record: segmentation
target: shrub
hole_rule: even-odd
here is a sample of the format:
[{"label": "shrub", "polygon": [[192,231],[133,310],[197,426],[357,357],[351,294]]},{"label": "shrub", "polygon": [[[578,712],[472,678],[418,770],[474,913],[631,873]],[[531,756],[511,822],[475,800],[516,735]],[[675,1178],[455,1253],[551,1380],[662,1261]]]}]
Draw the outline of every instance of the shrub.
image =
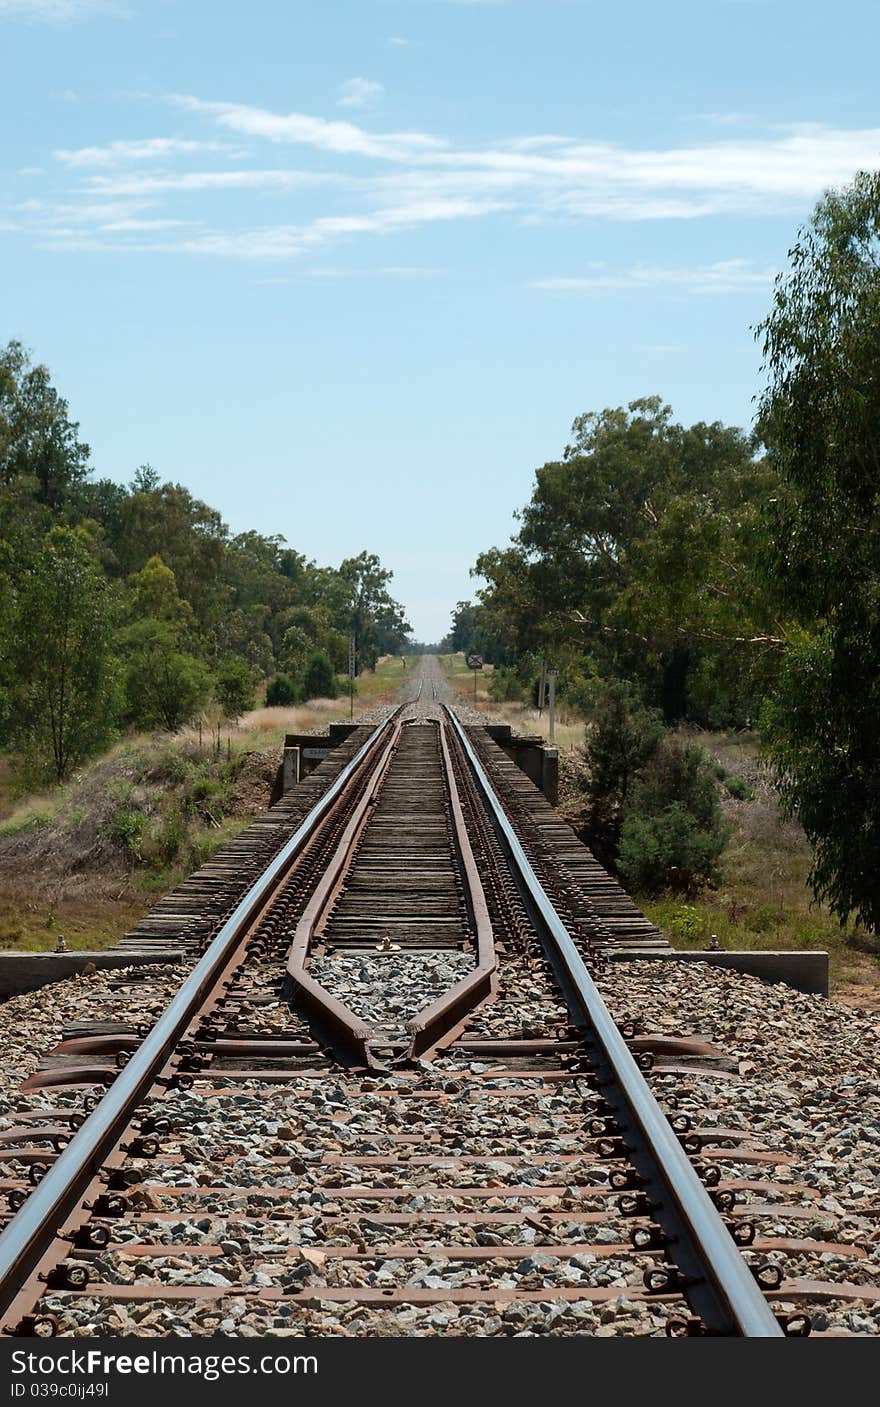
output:
[{"label": "shrub", "polygon": [[732,775],[728,775],[723,779],[725,788],[729,795],[735,799],[740,800],[751,800],[754,795],[752,788],[741,778]]},{"label": "shrub", "polygon": [[224,661],[217,672],[214,688],[215,698],[221,709],[224,718],[231,721],[236,719],[254,707],[254,689],[252,671],[245,661],[240,658],[232,656]]},{"label": "shrub", "polygon": [[729,836],[721,815],[711,764],[702,749],[665,739],[634,782],[625,804],[618,859],[618,870],[626,885],[647,894],[668,890],[692,893],[705,885],[718,883],[721,857]]},{"label": "shrub", "polygon": [[314,652],[307,661],[303,681],[303,694],[306,699],[320,698],[335,698],[338,693],[338,685],[333,665],[328,655],[323,652]]},{"label": "shrub", "polygon": [[605,686],[598,695],[584,751],[588,772],[587,789],[589,808],[586,838],[600,860],[607,864],[614,864],[620,838],[623,811],[629,791],[635,777],[657,750],[663,731],[660,715],[640,704],[626,684],[615,682]]},{"label": "shrub", "polygon": [[496,665],[489,679],[488,691],[491,698],[497,702],[523,702],[525,698],[525,689],[514,668]]},{"label": "shrub", "polygon": [[692,905],[684,904],[676,908],[667,919],[664,926],[671,936],[682,941],[697,941],[708,936],[708,918]]},{"label": "shrub", "polygon": [[114,843],[130,855],[137,859],[141,858],[141,844],[144,830],[145,818],[142,812],[130,807],[120,806],[115,813],[112,824],[112,836]]},{"label": "shrub", "polygon": [[167,865],[172,863],[177,856],[184,841],[185,829],[182,807],[175,807],[171,812],[159,820],[149,837],[150,841],[151,858],[155,863]]},{"label": "shrub", "polygon": [[293,705],[299,702],[299,691],[293,681],[285,674],[277,674],[267,686],[265,703],[267,707],[285,707]]},{"label": "shrub", "polygon": [[671,890],[690,893],[719,878],[718,859],[726,841],[700,829],[694,817],[680,803],[675,803],[656,816],[631,815],[625,820],[622,828],[618,861],[618,869],[625,884],[631,889],[650,894]]},{"label": "shrub", "polygon": [[572,672],[566,680],[564,695],[566,702],[583,716],[588,717],[594,712],[601,687],[591,662],[588,658],[583,661],[580,669]]}]

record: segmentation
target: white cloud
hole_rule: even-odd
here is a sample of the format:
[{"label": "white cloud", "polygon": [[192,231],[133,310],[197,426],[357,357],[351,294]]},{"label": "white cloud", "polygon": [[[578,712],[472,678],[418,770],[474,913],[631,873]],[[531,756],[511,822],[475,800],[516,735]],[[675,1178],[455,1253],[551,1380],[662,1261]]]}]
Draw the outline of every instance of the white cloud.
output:
[{"label": "white cloud", "polygon": [[409,47],[411,43],[410,40],[402,36],[390,36],[388,39],[388,43],[393,46],[400,47]]},{"label": "white cloud", "polygon": [[[71,188],[25,215],[34,235],[64,238],[63,231],[112,223],[121,247],[187,250],[254,258],[290,258],[332,241],[385,234],[429,224],[505,215],[521,227],[589,221],[695,220],[708,216],[802,215],[826,187],[848,181],[859,168],[878,165],[880,127],[849,130],[814,124],[714,136],[711,141],[667,147],[641,147],[548,133],[521,133],[486,143],[456,143],[428,131],[375,131],[362,123],[185,96],[168,100],[191,119],[193,131],[179,136],[113,141],[54,153]],[[769,272],[735,259],[688,271],[646,264],[616,272],[586,268],[571,278],[539,279],[536,286],[559,292],[594,292],[604,288],[668,287],[693,292],[731,292],[767,282]],[[181,216],[175,200],[203,196],[211,194],[210,215],[200,211],[183,238],[163,235]],[[271,143],[272,159],[263,168],[246,159],[234,140],[246,138],[248,151]],[[271,218],[261,208],[261,196],[274,197]],[[115,202],[117,215],[98,213]]]},{"label": "white cloud", "polygon": [[254,107],[182,97],[175,100],[188,111],[208,115],[222,126],[248,136],[348,156],[379,160],[408,168],[413,177],[424,171],[431,182],[493,182],[494,188],[541,190],[540,210],[557,214],[669,218],[763,208],[779,209],[818,194],[823,188],[850,178],[857,168],[875,165],[880,155],[880,128],[845,130],[810,124],[793,125],[762,138],[729,139],[680,147],[650,149],[543,134],[513,138],[485,147],[453,147],[446,139],[424,132],[373,133],[360,126],[297,113],[281,114]]},{"label": "white cloud", "polygon": [[442,140],[422,133],[394,133],[374,135],[349,122],[333,121],[300,113],[280,114],[241,104],[204,101],[184,95],[173,100],[184,110],[209,115],[224,128],[252,137],[262,138],[273,142],[305,146],[339,155],[353,155],[400,162],[413,159],[416,155],[439,150],[449,145]]},{"label": "white cloud", "polygon": [[692,269],[684,269],[657,265],[641,264],[622,270],[612,270],[603,265],[591,265],[591,271],[581,276],[544,278],[533,281],[531,287],[544,291],[575,294],[587,294],[605,291],[635,289],[664,288],[697,294],[735,293],[756,288],[766,288],[773,281],[775,270],[744,259],[731,259]]},{"label": "white cloud", "polygon": [[336,178],[332,173],[279,169],[214,171],[197,171],[162,174],[124,174],[108,176],[97,175],[90,178],[86,188],[89,192],[115,196],[138,196],[153,197],[160,194],[181,192],[255,190],[292,190],[296,188],[324,186],[334,183],[347,184],[346,178]]},{"label": "white cloud", "polygon": [[186,240],[175,247],[181,252],[203,253],[249,259],[285,258],[301,254],[340,237],[362,234],[384,234],[432,222],[479,218],[502,208],[492,201],[429,201],[382,209],[364,214],[320,217],[304,225],[280,225],[234,232],[209,231]]},{"label": "white cloud", "polygon": [[241,156],[241,149],[225,143],[169,138],[151,138],[132,140],[117,140],[102,146],[93,146],[70,150],[61,149],[53,152],[54,158],[70,168],[95,168],[116,166],[133,162],[154,161],[197,154],[218,153],[234,156]]},{"label": "white cloud", "polygon": [[338,105],[348,107],[361,109],[371,107],[377,102],[384,92],[384,86],[379,82],[358,76],[347,81],[341,85]]},{"label": "white cloud", "polygon": [[180,227],[187,222],[170,219],[154,219],[114,218],[100,225],[100,229],[107,232],[128,233],[136,232],[141,233]]}]

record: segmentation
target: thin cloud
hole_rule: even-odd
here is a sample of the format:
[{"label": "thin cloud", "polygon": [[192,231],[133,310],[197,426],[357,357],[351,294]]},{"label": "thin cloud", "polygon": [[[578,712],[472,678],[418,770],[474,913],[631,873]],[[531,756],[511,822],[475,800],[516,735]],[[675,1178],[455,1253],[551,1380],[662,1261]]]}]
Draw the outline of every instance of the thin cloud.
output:
[{"label": "thin cloud", "polygon": [[762,201],[793,201],[849,178],[857,168],[876,164],[880,151],[880,128],[841,130],[810,123],[791,126],[765,138],[731,139],[664,149],[636,148],[546,134],[514,138],[491,146],[454,148],[446,139],[424,132],[373,133],[361,126],[298,113],[282,114],[248,106],[182,97],[174,100],[188,111],[208,115],[224,127],[249,136],[349,156],[375,159],[412,168],[432,168],[431,181],[453,171],[460,178],[491,179],[510,188],[540,185],[549,188],[557,210],[576,214],[613,213],[614,198],[626,197],[625,218],[630,218],[638,195],[647,196],[651,218],[691,213],[703,214]]},{"label": "thin cloud", "polygon": [[280,143],[305,146],[339,155],[353,155],[393,161],[408,161],[420,154],[441,149],[449,144],[426,134],[407,132],[374,135],[353,123],[329,120],[300,113],[279,114],[250,106],[232,103],[203,101],[192,97],[182,96],[173,100],[184,110],[208,115],[225,128],[248,136]]},{"label": "thin cloud", "polygon": [[[333,241],[373,237],[436,223],[502,216],[527,234],[530,227],[599,221],[632,222],[803,213],[825,188],[847,182],[858,169],[878,165],[880,128],[842,129],[811,123],[744,134],[713,134],[712,140],[665,147],[641,147],[545,132],[520,133],[489,142],[458,143],[426,130],[375,130],[372,124],[180,95],[168,100],[191,121],[182,135],[102,143],[54,153],[71,188],[25,212],[24,221],[36,238],[64,238],[64,230],[99,229],[115,218],[100,211],[115,203],[118,247],[221,254],[242,258],[293,258]],[[538,279],[537,288],[572,293],[654,286],[693,292],[735,292],[768,280],[767,271],[734,259],[688,271],[647,264],[620,271],[583,268],[570,277]],[[172,231],[181,214],[175,203],[188,199],[186,239],[165,237],[160,220]],[[249,154],[271,145],[272,158],[262,167]],[[260,206],[263,195],[273,197],[271,221]],[[130,221],[150,222],[136,230]]]},{"label": "thin cloud", "polygon": [[355,77],[342,84],[338,101],[339,106],[361,109],[372,107],[381,97],[385,91],[383,85],[379,82],[361,77]]},{"label": "thin cloud", "polygon": [[110,0],[0,0],[0,18],[7,16],[54,23],[71,23],[87,18],[95,14],[105,13],[121,17],[127,13],[122,6]]},{"label": "thin cloud", "polygon": [[151,138],[131,140],[117,140],[102,146],[92,146],[75,149],[60,149],[53,152],[54,158],[69,168],[100,168],[148,161],[153,162],[177,157],[213,153],[225,154],[232,157],[240,157],[243,150],[228,143],[172,138]]},{"label": "thin cloud", "polygon": [[[249,260],[289,259],[346,236],[390,234],[423,224],[479,218],[501,209],[497,202],[435,200],[391,207],[364,214],[323,216],[302,224],[280,224],[236,231],[204,229],[170,241],[162,240],[150,245],[105,243],[99,237],[103,232],[148,229],[156,223],[141,216],[149,204],[97,203],[88,207],[42,206],[40,202],[25,202],[18,208],[24,213],[43,216],[41,234],[57,248],[98,250],[126,248],[140,252],[203,254]],[[96,227],[92,236],[83,235],[82,226],[91,223]]]},{"label": "thin cloud", "polygon": [[265,190],[289,191],[298,188],[325,186],[329,184],[347,184],[347,179],[330,173],[284,169],[200,171],[160,174],[126,174],[92,177],[86,186],[89,192],[115,196],[153,197],[162,194],[208,191]]},{"label": "thin cloud", "polygon": [[609,270],[600,265],[587,274],[571,277],[552,277],[534,280],[530,286],[541,291],[566,294],[589,294],[606,291],[655,289],[663,288],[696,294],[735,293],[770,286],[776,271],[742,259],[731,259],[692,269],[683,269],[665,266],[642,264],[623,270]]}]

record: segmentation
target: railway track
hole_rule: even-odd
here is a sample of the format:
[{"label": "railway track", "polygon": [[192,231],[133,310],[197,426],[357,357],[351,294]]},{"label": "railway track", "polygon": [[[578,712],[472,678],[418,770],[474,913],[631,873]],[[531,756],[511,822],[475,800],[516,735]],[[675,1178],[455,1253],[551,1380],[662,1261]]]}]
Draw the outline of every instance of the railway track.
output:
[{"label": "railway track", "polygon": [[541,1320],[573,1333],[594,1331],[625,1305],[637,1332],[771,1337],[810,1332],[809,1303],[868,1291],[784,1271],[841,1247],[762,1233],[762,1221],[796,1222],[799,1189],[767,1174],[785,1164],[755,1147],[746,1130],[701,1121],[693,1073],[719,1062],[720,1052],[689,1036],[661,1039],[613,1019],[594,981],[609,945],[647,941],[649,927],[610,878],[563,834],[544,803],[492,744],[431,698],[355,735],[282,843],[269,820],[247,892],[231,907],[214,892],[209,919],[193,917],[192,970],[154,1024],[83,1022],[62,1041],[53,1064],[24,1082],[20,1126],[0,1136],[10,1217],[0,1240],[0,1306],[4,1331],[12,1334],[151,1333],[318,1332],[443,1332],[445,1315],[466,1313],[477,1332],[516,1332]]}]

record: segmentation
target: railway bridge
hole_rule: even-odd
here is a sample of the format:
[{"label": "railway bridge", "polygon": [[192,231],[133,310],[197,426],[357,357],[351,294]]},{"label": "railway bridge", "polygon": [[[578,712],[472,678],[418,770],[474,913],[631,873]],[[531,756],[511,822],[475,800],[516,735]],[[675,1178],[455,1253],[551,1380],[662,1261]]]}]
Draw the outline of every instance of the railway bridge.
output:
[{"label": "railway bridge", "polygon": [[113,974],[114,1011],[85,1011],[24,1083],[12,1125],[0,1133],[6,1223],[0,1241],[0,1307],[7,1334],[155,1333],[431,1333],[598,1332],[616,1322],[629,1334],[775,1336],[809,1334],[815,1305],[876,1305],[880,1295],[861,1272],[865,1248],[816,1228],[806,1237],[811,1188],[787,1177],[788,1157],[752,1134],[746,1118],[719,1119],[715,1092],[737,1069],[729,1053],[699,1030],[659,1031],[602,993],[609,969],[668,955],[667,941],[581,843],[499,739],[452,701],[435,660],[410,673],[407,700],[360,722],[262,816],[164,900],[119,945],[133,957],[175,948],[183,961]]}]

